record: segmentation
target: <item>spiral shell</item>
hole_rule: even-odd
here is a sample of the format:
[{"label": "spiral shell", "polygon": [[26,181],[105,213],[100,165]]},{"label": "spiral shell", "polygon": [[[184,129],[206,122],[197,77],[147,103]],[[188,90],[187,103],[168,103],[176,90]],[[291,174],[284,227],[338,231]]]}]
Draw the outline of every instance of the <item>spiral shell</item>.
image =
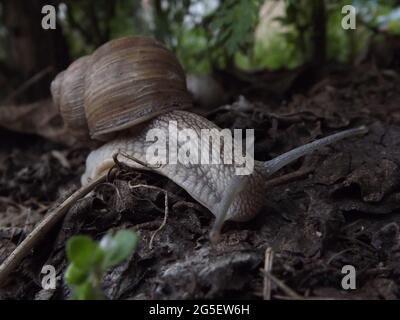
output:
[{"label": "spiral shell", "polygon": [[66,71],[60,73],[51,84],[51,90],[54,103],[58,107],[62,117],[67,125],[69,130],[73,136],[83,140],[89,140],[89,131],[87,123],[84,105],[84,89],[85,77],[89,56],[84,56],[73,62]]},{"label": "spiral shell", "polygon": [[60,111],[72,134],[82,138],[88,137],[99,140],[108,140],[117,132],[129,128],[146,121],[162,113],[177,109],[184,109],[190,107],[192,103],[190,95],[187,90],[184,71],[173,53],[154,40],[142,37],[127,37],[108,42],[97,49],[92,55],[83,57],[71,64],[67,70],[58,75],[52,84],[52,92],[54,103],[59,106]]}]

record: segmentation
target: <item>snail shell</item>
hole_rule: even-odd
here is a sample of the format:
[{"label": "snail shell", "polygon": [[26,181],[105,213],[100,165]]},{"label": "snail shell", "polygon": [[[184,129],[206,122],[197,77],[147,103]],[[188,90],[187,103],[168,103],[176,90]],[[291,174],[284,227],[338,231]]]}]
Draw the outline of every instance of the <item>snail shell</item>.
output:
[{"label": "snail shell", "polygon": [[172,110],[189,108],[192,104],[190,95],[187,90],[184,71],[173,53],[156,41],[148,38],[140,37],[127,37],[110,41],[98,48],[93,54],[81,58],[72,63],[67,70],[59,74],[53,82],[51,88],[53,99],[72,134],[83,139],[109,140],[117,132],[133,127],[158,115]]},{"label": "snail shell", "polygon": [[81,140],[89,140],[89,131],[86,118],[84,104],[84,83],[88,59],[89,61],[89,56],[84,56],[72,63],[66,71],[61,72],[51,84],[51,90],[54,102],[59,109],[61,115],[71,134]]}]

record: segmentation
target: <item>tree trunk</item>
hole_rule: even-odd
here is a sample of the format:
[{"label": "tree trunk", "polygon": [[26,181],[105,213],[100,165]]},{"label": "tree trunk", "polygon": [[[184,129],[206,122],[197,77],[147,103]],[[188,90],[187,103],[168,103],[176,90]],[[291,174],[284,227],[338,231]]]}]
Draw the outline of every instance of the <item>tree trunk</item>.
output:
[{"label": "tree trunk", "polygon": [[326,25],[326,13],[325,0],[312,0],[312,31],[311,29],[312,37],[312,62],[317,67],[321,66],[325,63],[326,59],[326,42],[327,38],[326,34],[327,30]]},{"label": "tree trunk", "polygon": [[67,66],[69,62],[68,47],[59,24],[55,30],[43,30],[41,23],[44,16],[41,12],[43,5],[53,5],[56,9],[58,5],[58,0],[0,0],[3,7],[4,25],[7,31],[7,41],[6,48],[9,58],[7,62],[14,72],[20,83],[22,83],[41,71],[47,68],[51,67],[51,72],[30,86],[18,100],[31,101],[39,99],[49,95],[49,86],[51,81],[56,74]]}]

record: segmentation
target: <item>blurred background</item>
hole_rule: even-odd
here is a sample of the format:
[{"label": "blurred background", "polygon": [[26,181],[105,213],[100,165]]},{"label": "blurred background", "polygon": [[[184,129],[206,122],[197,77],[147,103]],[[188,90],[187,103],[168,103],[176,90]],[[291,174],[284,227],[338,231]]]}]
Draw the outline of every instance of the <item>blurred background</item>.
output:
[{"label": "blurred background", "polygon": [[[352,1],[330,0],[192,0],[69,0],[0,0],[0,104],[23,103],[35,101],[49,95],[49,84],[56,74],[67,67],[69,63],[78,57],[91,52],[97,47],[111,39],[129,35],[147,35],[157,38],[174,51],[188,73],[201,74],[213,74],[228,86],[227,74],[239,79],[253,75],[262,70],[274,71],[293,70],[312,65],[315,70],[322,70],[328,65],[341,65],[358,64],[367,59],[383,67],[396,67],[396,56],[399,52],[400,12],[400,0],[356,0]],[[342,15],[341,8],[348,3],[357,8],[357,30],[344,30],[341,26]],[[57,30],[42,30],[40,22],[44,16],[40,10],[45,5],[53,5],[57,10]],[[311,82],[313,77],[308,74]]]}]

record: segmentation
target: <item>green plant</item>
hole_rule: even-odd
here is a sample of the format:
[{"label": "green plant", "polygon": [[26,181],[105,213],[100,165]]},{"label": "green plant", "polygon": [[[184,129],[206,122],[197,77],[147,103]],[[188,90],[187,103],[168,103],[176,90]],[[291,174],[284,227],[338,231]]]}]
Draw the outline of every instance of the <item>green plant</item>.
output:
[{"label": "green plant", "polygon": [[65,274],[65,281],[72,290],[72,299],[82,300],[97,299],[105,299],[105,296],[101,289],[101,285],[104,274],[108,269],[119,264],[130,256],[136,247],[138,242],[138,237],[134,232],[127,230],[120,230],[114,235],[108,234],[102,238],[99,244],[87,236],[81,235],[74,236],[67,242],[67,257],[70,263]]},{"label": "green plant", "polygon": [[257,0],[228,0],[223,2],[222,2],[211,23],[211,29],[216,31],[216,44],[224,47],[229,55],[232,56],[239,50],[247,52],[252,48],[253,40],[253,35],[252,33],[258,21],[258,11],[263,1]]}]

